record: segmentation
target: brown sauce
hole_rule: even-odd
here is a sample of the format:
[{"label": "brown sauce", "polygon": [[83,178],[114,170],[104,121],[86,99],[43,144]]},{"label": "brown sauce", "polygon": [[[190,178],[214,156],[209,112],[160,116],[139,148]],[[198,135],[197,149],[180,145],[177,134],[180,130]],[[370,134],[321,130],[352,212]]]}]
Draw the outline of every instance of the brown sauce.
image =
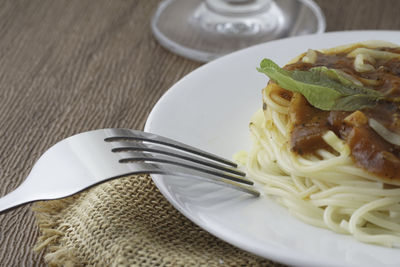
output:
[{"label": "brown sauce", "polygon": [[[283,88],[279,95],[285,95],[286,100],[290,96],[289,112],[291,132],[290,144],[293,152],[300,154],[312,153],[319,149],[329,149],[321,137],[328,129],[332,131],[349,145],[352,157],[356,165],[368,171],[377,175],[386,181],[393,181],[400,182],[400,147],[389,143],[376,133],[368,124],[368,118],[373,118],[379,122],[391,131],[400,134],[400,111],[398,103],[388,102],[381,102],[373,108],[365,109],[356,113],[339,111],[323,111],[311,106],[303,96],[297,93],[291,94],[286,94]],[[353,65],[354,58],[347,57],[345,53],[331,54],[318,53],[318,59],[314,64],[304,63],[300,61],[284,67],[289,70],[306,70],[316,66],[325,66],[329,68],[340,69],[351,75],[365,79],[372,80],[372,85],[368,84],[369,88],[382,92],[386,97],[400,97],[400,59],[394,59],[385,61],[377,60],[373,65],[376,71],[360,73],[355,71]],[[385,48],[381,50],[400,53],[399,49]]]}]

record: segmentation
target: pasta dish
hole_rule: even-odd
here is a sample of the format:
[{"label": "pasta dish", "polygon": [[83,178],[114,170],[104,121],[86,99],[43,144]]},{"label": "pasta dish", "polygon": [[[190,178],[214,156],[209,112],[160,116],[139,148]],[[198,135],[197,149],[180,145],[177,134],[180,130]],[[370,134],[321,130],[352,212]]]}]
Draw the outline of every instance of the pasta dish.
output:
[{"label": "pasta dish", "polygon": [[257,70],[267,75],[270,80],[262,92],[263,107],[251,118],[250,129],[254,145],[246,156],[246,166],[249,176],[263,185],[266,194],[271,195],[281,204],[288,208],[291,213],[303,221],[312,225],[330,229],[336,232],[353,235],[359,241],[387,246],[400,246],[400,240],[400,47],[394,44],[380,41],[370,41],[322,50],[309,50],[296,58],[282,68],[269,59],[264,59]]}]

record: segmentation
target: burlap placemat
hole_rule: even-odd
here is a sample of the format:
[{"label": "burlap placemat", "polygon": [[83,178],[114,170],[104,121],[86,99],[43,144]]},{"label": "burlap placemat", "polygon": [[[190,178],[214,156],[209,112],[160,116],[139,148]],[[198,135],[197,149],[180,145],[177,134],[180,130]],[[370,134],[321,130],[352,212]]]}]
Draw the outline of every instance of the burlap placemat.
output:
[{"label": "burlap placemat", "polygon": [[51,266],[201,266],[283,266],[260,258],[236,248],[213,236],[192,223],[177,211],[161,194],[155,186],[150,177],[146,175],[138,175],[114,180],[97,186],[91,189],[71,197],[59,200],[39,202],[34,204],[32,208],[36,214],[37,220],[41,233],[35,249],[39,250],[46,249],[45,260]]}]

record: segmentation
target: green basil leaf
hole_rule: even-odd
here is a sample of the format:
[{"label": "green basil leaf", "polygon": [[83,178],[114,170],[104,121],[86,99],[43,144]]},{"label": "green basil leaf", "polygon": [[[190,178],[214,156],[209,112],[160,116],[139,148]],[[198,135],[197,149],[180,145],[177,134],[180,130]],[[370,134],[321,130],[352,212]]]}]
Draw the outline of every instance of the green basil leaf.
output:
[{"label": "green basil leaf", "polygon": [[301,93],[307,100],[310,104],[317,108],[324,110],[335,110],[352,111],[375,106],[377,101],[383,97],[378,91],[363,87],[355,84],[336,71],[325,67],[316,67],[306,71],[295,70],[291,71],[282,69],[272,61],[268,59],[263,59],[258,70],[266,75],[284,89],[295,92]]}]

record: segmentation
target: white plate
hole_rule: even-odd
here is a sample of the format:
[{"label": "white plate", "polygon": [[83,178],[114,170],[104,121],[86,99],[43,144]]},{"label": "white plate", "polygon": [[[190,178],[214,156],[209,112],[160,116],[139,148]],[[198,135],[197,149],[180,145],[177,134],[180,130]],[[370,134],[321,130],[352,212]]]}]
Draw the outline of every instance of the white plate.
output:
[{"label": "white plate", "polygon": [[[315,49],[326,48],[349,43],[374,39],[390,41],[400,44],[400,31],[354,31],[352,32],[337,32],[318,35],[305,36],[279,40],[263,44],[233,53],[202,66],[179,81],[159,100],[149,117],[144,130],[173,138],[228,158],[236,152],[250,147],[248,124],[251,115],[261,107],[261,89],[267,84],[267,77],[255,70],[259,63],[266,56],[281,65],[309,48]],[[290,215],[285,208],[280,206],[267,196],[253,198],[241,193],[212,184],[179,178],[154,175],[153,179],[161,192],[178,210],[195,223],[214,235],[238,247],[263,257],[290,265],[309,266],[400,266],[400,250],[365,244],[359,242],[349,236],[337,234],[327,230],[314,227],[303,223]]]}]

